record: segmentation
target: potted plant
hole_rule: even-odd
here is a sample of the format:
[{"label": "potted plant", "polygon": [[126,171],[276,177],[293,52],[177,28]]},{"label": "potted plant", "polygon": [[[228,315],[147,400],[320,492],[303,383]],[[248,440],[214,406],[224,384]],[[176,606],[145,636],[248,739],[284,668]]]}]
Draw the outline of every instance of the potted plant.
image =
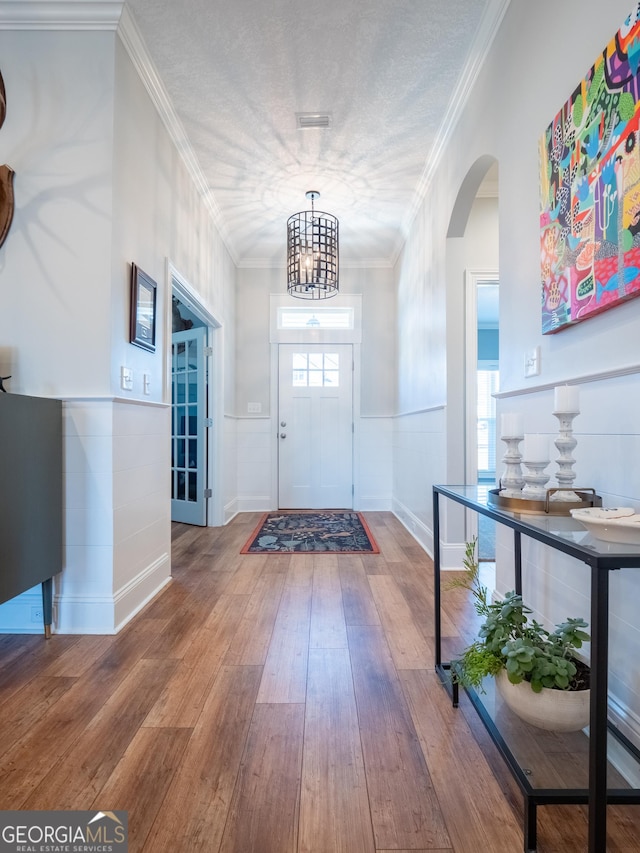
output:
[{"label": "potted plant", "polygon": [[454,678],[464,686],[483,690],[482,681],[487,676],[495,676],[497,686],[507,705],[527,722],[542,728],[558,731],[574,731],[585,727],[589,721],[589,667],[575,654],[590,638],[584,629],[589,626],[582,618],[570,618],[550,632],[531,617],[532,611],[525,606],[520,595],[509,591],[501,601],[489,602],[487,588],[480,583],[478,563],[475,556],[476,539],[466,545],[463,577],[452,582],[451,586],[470,590],[476,612],[484,619],[477,638],[453,663]]}]

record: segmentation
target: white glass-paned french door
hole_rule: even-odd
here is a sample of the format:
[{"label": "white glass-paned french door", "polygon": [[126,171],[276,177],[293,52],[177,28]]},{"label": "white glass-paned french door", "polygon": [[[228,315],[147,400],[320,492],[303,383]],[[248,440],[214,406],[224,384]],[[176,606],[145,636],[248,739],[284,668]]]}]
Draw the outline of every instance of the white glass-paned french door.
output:
[{"label": "white glass-paned french door", "polygon": [[172,334],[172,520],[197,525],[206,525],[206,415],[207,363],[205,353],[207,328],[199,327]]}]

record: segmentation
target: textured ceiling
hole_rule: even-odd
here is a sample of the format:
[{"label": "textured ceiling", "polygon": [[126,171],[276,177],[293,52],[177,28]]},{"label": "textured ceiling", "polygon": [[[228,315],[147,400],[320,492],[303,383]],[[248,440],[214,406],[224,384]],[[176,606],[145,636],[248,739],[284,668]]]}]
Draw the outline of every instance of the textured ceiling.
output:
[{"label": "textured ceiling", "polygon": [[[388,264],[394,262],[421,197],[434,146],[444,126],[454,93],[461,99],[460,85],[479,62],[507,0],[323,0],[317,4],[292,0],[129,0],[128,6],[193,149],[220,214],[223,237],[239,266],[284,265],[287,217],[310,206],[304,193],[312,188],[322,193],[316,209],[329,211],[340,219],[341,264],[345,265]],[[330,129],[298,130],[296,113],[322,113],[331,115]]]}]

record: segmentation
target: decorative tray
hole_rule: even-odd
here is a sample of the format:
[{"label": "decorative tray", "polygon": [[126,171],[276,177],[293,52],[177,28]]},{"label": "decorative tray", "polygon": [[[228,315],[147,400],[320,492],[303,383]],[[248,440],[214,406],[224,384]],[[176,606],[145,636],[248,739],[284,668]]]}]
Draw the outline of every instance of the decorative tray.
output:
[{"label": "decorative tray", "polygon": [[584,525],[595,538],[605,541],[623,544],[640,544],[640,516],[634,509],[626,507],[608,508],[579,508],[571,510],[571,516]]},{"label": "decorative tray", "polygon": [[547,489],[546,500],[534,500],[523,498],[513,498],[501,496],[497,488],[488,491],[488,503],[499,509],[526,514],[543,514],[557,516],[568,516],[575,509],[583,509],[599,507],[602,505],[602,498],[593,489],[581,488],[573,488],[572,491],[582,499],[578,502],[554,501],[552,495],[560,489]]}]

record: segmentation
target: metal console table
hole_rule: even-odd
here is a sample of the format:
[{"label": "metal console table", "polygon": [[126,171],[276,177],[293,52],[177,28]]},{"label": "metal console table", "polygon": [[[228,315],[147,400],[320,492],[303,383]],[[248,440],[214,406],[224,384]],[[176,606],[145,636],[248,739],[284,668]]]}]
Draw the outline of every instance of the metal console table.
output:
[{"label": "metal console table", "polygon": [[[483,491],[476,486],[434,485],[433,490],[434,573],[435,587],[435,667],[445,683],[451,684],[450,663],[442,661],[440,530],[440,495],[512,529],[514,533],[515,590],[522,593],[521,535],[537,540],[586,564],[591,570],[590,632],[591,636],[591,690],[589,736],[579,733],[559,735],[536,730],[517,720],[501,704],[493,689],[493,679],[487,679],[485,695],[468,689],[469,697],[514,775],[524,795],[524,853],[536,853],[537,806],[553,804],[588,804],[588,853],[603,853],[606,849],[607,804],[640,804],[640,789],[632,787],[616,770],[609,759],[615,750],[632,762],[636,773],[640,775],[640,752],[608,721],[608,662],[609,572],[625,568],[640,569],[640,551],[637,546],[619,545],[600,541],[591,536],[577,521],[568,516],[530,515],[500,509],[487,502]],[[544,741],[544,737],[554,737],[556,750],[562,750],[562,772],[557,772],[551,767],[528,767],[536,753],[534,747],[527,749],[527,743]]]}]

